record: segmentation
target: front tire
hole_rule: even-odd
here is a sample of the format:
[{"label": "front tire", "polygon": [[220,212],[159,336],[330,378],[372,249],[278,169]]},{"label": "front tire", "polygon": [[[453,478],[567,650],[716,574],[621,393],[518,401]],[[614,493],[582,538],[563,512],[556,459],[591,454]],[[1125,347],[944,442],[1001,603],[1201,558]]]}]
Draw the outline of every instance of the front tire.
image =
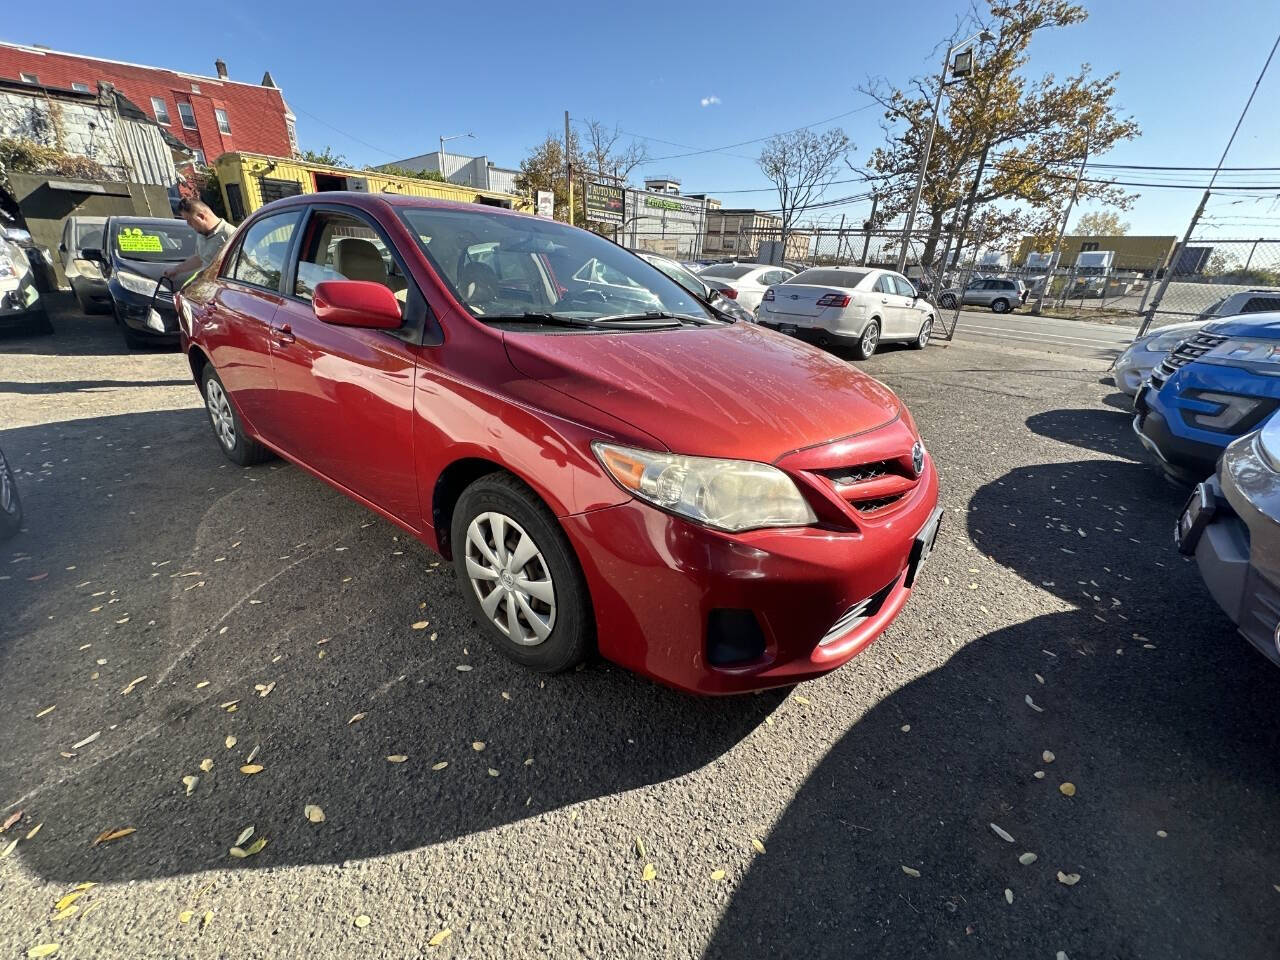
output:
[{"label": "front tire", "polygon": [[583,661],[594,643],[594,623],[586,583],[573,550],[553,514],[528,486],[509,474],[498,472],[481,477],[463,492],[452,515],[451,536],[453,559],[461,589],[477,620],[504,656],[535,671],[546,673],[562,672]]},{"label": "front tire", "polygon": [[873,320],[867,324],[854,349],[856,360],[866,360],[873,356],[878,346],[880,338],[880,326],[878,321]]},{"label": "front tire", "polygon": [[918,350],[922,350],[927,346],[931,333],[934,318],[930,317],[924,321],[916,339],[912,341],[910,345],[912,349]]},{"label": "front tire", "polygon": [[225,455],[239,466],[250,466],[272,458],[271,451],[248,436],[225,388],[211,364],[206,364],[202,373],[201,388],[215,438]]}]

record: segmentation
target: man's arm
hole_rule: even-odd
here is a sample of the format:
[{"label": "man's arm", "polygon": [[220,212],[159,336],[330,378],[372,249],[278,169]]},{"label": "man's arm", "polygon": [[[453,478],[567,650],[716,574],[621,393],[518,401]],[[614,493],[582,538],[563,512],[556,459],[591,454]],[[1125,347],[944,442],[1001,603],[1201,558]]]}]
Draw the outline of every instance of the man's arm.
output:
[{"label": "man's arm", "polygon": [[198,254],[194,254],[165,270],[163,275],[171,279],[188,276],[198,270],[203,268],[204,264],[202,259]]}]

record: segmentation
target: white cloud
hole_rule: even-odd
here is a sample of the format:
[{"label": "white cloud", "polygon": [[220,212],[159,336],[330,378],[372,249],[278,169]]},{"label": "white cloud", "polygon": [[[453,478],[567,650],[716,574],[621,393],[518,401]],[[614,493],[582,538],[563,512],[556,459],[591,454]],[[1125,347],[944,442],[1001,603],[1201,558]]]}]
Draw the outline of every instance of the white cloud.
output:
[{"label": "white cloud", "polygon": [[718,96],[715,94],[701,98],[700,104],[703,108],[714,105],[718,105],[722,102]]}]

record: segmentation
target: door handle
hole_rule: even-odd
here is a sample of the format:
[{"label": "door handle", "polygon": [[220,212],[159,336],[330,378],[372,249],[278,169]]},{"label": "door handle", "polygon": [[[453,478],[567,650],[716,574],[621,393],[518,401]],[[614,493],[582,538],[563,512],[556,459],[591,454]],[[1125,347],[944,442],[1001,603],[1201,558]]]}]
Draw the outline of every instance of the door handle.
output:
[{"label": "door handle", "polygon": [[886,304],[889,302],[887,297],[882,297],[881,302],[882,303]]},{"label": "door handle", "polygon": [[289,324],[285,323],[280,326],[276,331],[277,341],[280,345],[285,345],[295,342],[296,338]]}]

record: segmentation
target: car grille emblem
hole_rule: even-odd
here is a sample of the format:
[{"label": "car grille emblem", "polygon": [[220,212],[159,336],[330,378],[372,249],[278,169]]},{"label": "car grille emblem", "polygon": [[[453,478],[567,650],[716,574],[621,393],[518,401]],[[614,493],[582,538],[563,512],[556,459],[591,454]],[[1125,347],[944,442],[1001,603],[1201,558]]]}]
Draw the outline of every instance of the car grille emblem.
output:
[{"label": "car grille emblem", "polygon": [[924,449],[922,443],[918,441],[913,445],[911,453],[912,459],[912,466],[915,476],[919,477],[923,470],[924,464]]}]

